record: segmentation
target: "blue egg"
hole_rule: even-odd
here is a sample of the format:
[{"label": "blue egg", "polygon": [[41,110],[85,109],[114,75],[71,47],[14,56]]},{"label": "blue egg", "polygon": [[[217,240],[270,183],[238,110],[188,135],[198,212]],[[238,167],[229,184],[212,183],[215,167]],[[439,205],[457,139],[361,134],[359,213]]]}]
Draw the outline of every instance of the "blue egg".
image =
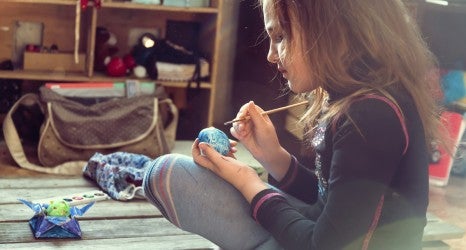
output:
[{"label": "blue egg", "polygon": [[205,142],[209,144],[218,152],[223,155],[227,155],[229,153],[230,149],[230,142],[228,136],[222,131],[216,128],[212,127],[202,129],[199,133],[198,138],[200,142]]}]

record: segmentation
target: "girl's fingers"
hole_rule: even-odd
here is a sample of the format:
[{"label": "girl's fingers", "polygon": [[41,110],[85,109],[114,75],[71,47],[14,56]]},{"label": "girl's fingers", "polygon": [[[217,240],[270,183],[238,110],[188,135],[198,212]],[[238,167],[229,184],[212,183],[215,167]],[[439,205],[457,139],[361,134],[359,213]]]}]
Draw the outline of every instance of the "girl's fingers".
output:
[{"label": "girl's fingers", "polygon": [[209,160],[212,164],[213,167],[217,169],[217,171],[219,171],[222,169],[218,167],[221,166],[226,163],[225,162],[225,161],[229,161],[230,157],[226,157],[217,152],[217,151],[208,144],[203,142],[199,144],[199,146],[204,154]]},{"label": "girl's fingers", "polygon": [[230,145],[230,147],[234,147],[239,143],[237,141],[229,139]]},{"label": "girl's fingers", "polygon": [[216,157],[216,154],[220,154],[211,147],[208,143],[202,142],[200,144],[199,142],[199,147],[202,152],[207,158],[212,159],[214,157]]},{"label": "girl's fingers", "polygon": [[[202,166],[203,167],[210,169],[212,168],[212,164],[209,159],[204,156],[203,155],[203,151],[202,153],[201,148],[199,145],[200,143],[198,139],[196,139],[193,144],[192,149],[192,155],[193,159],[197,164]],[[206,144],[205,142],[204,144]]]},{"label": "girl's fingers", "polygon": [[194,157],[198,155],[200,155],[200,151],[198,146],[199,142],[199,140],[197,137],[192,145],[191,150],[191,152],[193,157]]},{"label": "girl's fingers", "polygon": [[265,116],[261,114],[261,113],[256,106],[253,101],[250,101],[249,104],[248,108],[248,112],[254,124],[259,124],[264,122],[265,118]]}]

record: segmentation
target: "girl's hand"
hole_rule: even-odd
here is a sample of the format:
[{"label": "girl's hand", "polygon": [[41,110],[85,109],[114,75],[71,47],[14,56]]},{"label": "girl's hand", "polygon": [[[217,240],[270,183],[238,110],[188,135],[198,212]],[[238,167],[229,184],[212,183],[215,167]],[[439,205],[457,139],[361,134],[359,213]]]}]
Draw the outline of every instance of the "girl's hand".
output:
[{"label": "girl's hand", "polygon": [[243,105],[238,113],[236,118],[241,118],[246,116],[250,116],[250,119],[234,123],[230,130],[231,134],[243,144],[253,156],[257,160],[262,164],[273,177],[279,180],[284,176],[291,160],[291,156],[280,144],[273,124],[267,115],[262,115],[263,109],[257,106],[252,101],[244,105]]},{"label": "girl's hand", "polygon": [[195,162],[203,167],[209,169],[220,177],[231,184],[243,194],[246,199],[250,202],[257,193],[269,187],[260,179],[260,178],[254,169],[232,157],[232,154],[228,156],[224,156],[219,153],[208,144],[206,143],[199,143],[199,139],[196,139],[192,147],[192,155]]},{"label": "girl's hand", "polygon": [[236,158],[234,155],[237,151],[236,145],[237,147],[237,141],[231,140],[230,138],[229,142],[230,140],[230,151],[228,155],[231,157]]}]

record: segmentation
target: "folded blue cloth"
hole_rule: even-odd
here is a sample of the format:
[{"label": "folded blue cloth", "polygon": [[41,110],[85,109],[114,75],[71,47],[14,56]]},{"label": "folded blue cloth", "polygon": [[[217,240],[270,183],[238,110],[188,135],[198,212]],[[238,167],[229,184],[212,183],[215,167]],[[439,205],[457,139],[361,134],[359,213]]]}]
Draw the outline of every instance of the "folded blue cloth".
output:
[{"label": "folded blue cloth", "polygon": [[129,200],[135,198],[145,198],[142,188],[142,182],[148,164],[152,159],[143,155],[124,152],[116,152],[106,155],[97,152],[92,156],[83,170],[83,175],[88,178],[96,182],[100,188],[112,198],[118,200]]}]

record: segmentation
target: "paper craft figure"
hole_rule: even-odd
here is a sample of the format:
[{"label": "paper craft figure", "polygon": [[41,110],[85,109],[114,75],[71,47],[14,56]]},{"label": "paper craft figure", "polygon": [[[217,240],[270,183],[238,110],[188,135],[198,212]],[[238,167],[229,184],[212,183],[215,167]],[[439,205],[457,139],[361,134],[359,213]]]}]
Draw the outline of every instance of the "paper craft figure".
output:
[{"label": "paper craft figure", "polygon": [[49,204],[34,203],[23,199],[17,199],[21,202],[33,210],[36,214],[28,221],[35,238],[81,238],[82,234],[79,224],[75,217],[78,216],[82,216],[95,202],[90,203],[81,208],[73,206],[70,207],[65,201],[53,201]]}]

